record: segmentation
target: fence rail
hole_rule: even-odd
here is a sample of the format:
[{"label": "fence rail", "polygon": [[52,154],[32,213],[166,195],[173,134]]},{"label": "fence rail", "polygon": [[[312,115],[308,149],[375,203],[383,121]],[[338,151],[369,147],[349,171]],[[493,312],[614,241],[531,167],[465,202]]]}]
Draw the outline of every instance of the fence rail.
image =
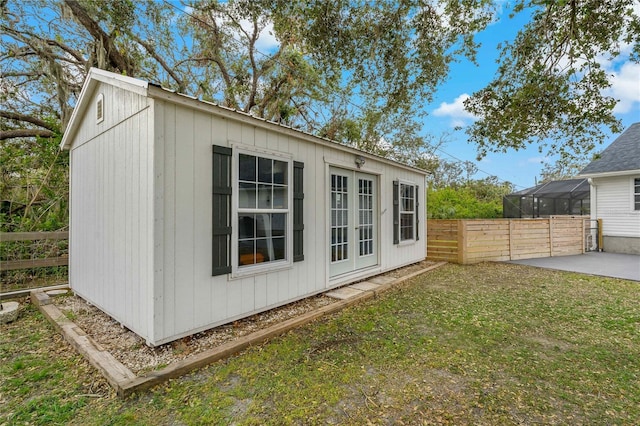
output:
[{"label": "fence rail", "polygon": [[[33,268],[59,266],[64,266],[68,265],[68,256],[53,257],[33,259],[13,260],[0,260],[0,271],[6,271]],[[54,232],[22,232],[10,233],[0,232],[0,243],[9,242],[16,242],[42,240],[67,240],[69,235],[68,231],[56,231]]]},{"label": "fence rail", "polygon": [[560,216],[542,219],[525,219],[435,220],[431,219],[427,221],[427,257],[432,260],[443,260],[463,264],[475,263],[485,261],[502,261],[529,258],[582,254],[585,250],[585,228],[589,228],[589,218]]}]

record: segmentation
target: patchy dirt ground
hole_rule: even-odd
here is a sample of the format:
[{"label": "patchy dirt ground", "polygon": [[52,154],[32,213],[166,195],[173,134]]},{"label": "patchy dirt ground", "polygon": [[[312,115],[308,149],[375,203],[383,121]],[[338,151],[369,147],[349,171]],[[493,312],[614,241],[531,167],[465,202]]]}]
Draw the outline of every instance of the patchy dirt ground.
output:
[{"label": "patchy dirt ground", "polygon": [[[58,308],[119,361],[136,374],[161,368],[174,362],[204,351],[283,321],[304,314],[337,301],[322,294],[314,296],[240,320],[224,325],[157,347],[148,347],[144,340],[98,309],[79,297],[69,294],[53,298]],[[382,275],[398,278],[426,268],[436,262],[424,261],[388,272]]]}]

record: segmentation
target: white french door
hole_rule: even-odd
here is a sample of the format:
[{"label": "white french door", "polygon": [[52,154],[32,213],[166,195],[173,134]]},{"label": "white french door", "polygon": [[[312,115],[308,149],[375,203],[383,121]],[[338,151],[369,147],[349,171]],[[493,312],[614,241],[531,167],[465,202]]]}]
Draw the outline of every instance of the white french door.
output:
[{"label": "white french door", "polygon": [[376,176],[354,171],[330,167],[329,217],[330,269],[330,276],[335,276],[378,264],[378,235],[377,194],[378,188]]}]

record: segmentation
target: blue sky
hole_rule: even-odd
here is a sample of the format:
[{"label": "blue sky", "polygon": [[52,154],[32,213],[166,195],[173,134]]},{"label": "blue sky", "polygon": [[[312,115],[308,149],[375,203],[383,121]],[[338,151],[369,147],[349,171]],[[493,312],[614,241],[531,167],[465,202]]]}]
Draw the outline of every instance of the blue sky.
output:
[{"label": "blue sky", "polygon": [[[423,132],[438,136],[444,133],[449,133],[448,142],[439,153],[443,159],[454,160],[448,154],[458,159],[473,161],[481,171],[475,177],[482,178],[493,175],[504,181],[509,181],[517,185],[517,189],[534,186],[543,166],[542,161],[554,163],[555,158],[545,158],[535,146],[524,150],[490,154],[480,162],[476,161],[476,146],[468,142],[464,130],[454,131],[456,125],[464,126],[473,122],[473,117],[463,110],[462,105],[464,98],[485,86],[492,78],[497,67],[496,61],[498,54],[496,47],[499,42],[512,39],[526,21],[523,15],[512,19],[508,18],[508,10],[504,9],[498,22],[491,25],[476,38],[483,44],[477,58],[478,66],[466,61],[453,65],[449,80],[439,88],[432,103],[424,107],[428,114],[424,122]],[[640,120],[640,65],[621,60],[615,63],[604,63],[605,67],[614,76],[612,89],[610,94],[621,101],[614,112],[626,128]],[[604,149],[617,135],[608,135],[608,139],[598,146],[597,151]],[[636,9],[640,14],[640,1]]]}]

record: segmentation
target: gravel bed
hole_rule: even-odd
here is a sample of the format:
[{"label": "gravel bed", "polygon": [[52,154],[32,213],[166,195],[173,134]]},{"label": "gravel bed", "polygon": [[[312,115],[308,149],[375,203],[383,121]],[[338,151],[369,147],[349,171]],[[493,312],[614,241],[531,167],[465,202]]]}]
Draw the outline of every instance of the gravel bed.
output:
[{"label": "gravel bed", "polygon": [[[337,301],[324,295],[313,296],[296,302],[258,314],[156,347],[148,347],[143,339],[97,308],[79,297],[70,294],[52,298],[55,305],[69,318],[118,360],[135,374],[158,369],[177,361],[270,326],[274,324],[304,314]],[[426,268],[434,262],[424,261],[383,274],[396,278]]]}]

